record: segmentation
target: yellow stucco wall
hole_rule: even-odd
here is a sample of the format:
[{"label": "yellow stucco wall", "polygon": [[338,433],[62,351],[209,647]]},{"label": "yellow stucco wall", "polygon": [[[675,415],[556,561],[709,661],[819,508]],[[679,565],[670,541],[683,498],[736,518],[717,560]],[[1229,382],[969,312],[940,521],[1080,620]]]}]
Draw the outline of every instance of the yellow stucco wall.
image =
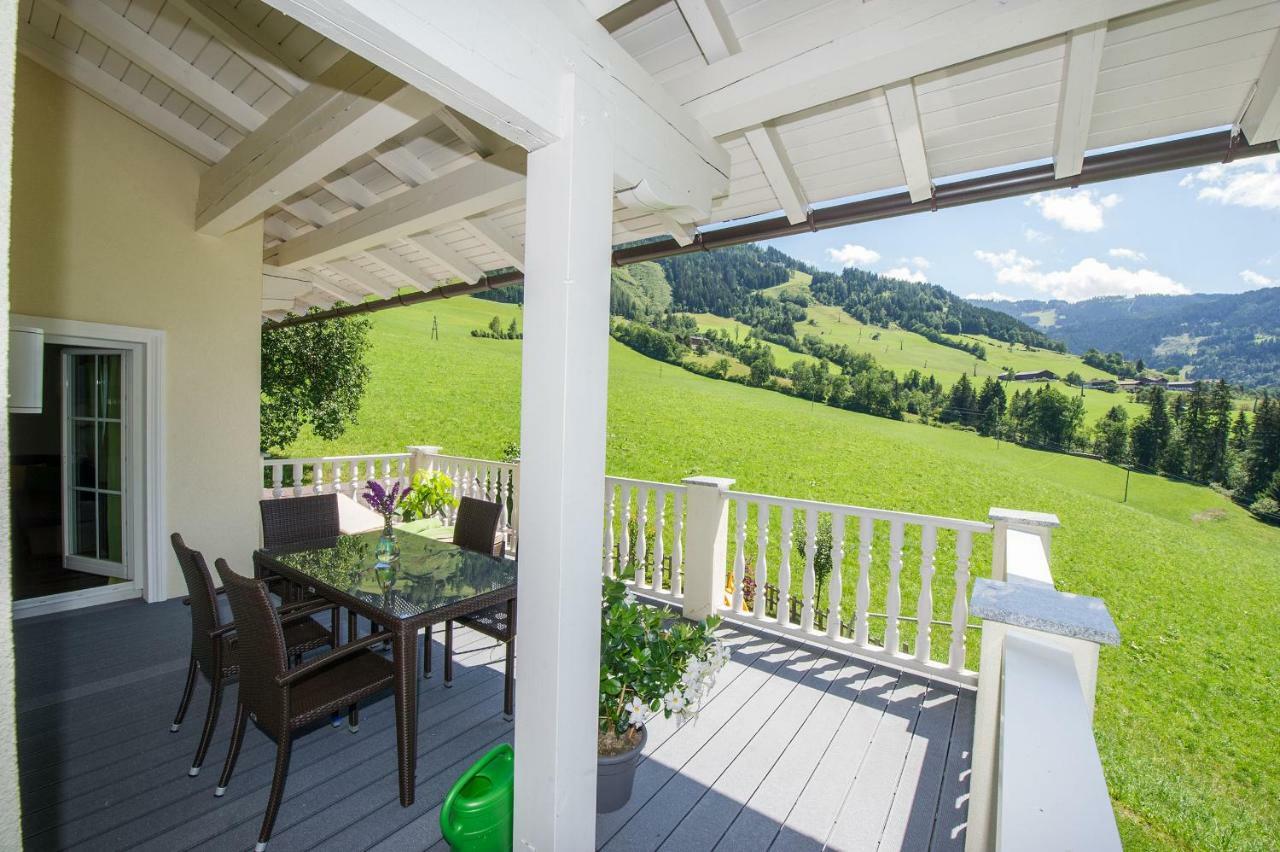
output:
[{"label": "yellow stucco wall", "polygon": [[[165,330],[166,334],[165,399],[166,532],[176,530],[210,559],[223,555],[244,573],[257,540],[259,339],[261,284],[261,228],[249,225],[222,239],[197,235],[192,226],[199,177],[205,166],[188,154],[27,59],[18,58],[13,185],[10,310],[15,313]],[[186,594],[170,549],[165,551],[170,562],[168,596]]]}]

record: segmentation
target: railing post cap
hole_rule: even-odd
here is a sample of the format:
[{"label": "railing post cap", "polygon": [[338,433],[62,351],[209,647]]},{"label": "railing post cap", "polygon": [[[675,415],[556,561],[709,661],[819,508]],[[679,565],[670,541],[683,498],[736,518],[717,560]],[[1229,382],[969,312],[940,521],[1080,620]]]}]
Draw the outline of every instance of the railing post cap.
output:
[{"label": "railing post cap", "polygon": [[993,522],[1004,522],[1011,525],[1036,527],[1055,528],[1061,525],[1059,518],[1054,514],[995,507],[989,509],[989,519]]},{"label": "railing post cap", "polygon": [[407,451],[411,453],[426,454],[439,454],[443,448],[439,446],[429,445],[411,445],[406,448]]},{"label": "railing post cap", "polygon": [[726,491],[734,485],[736,480],[732,478],[728,478],[708,476],[691,476],[682,479],[682,483],[688,486],[696,486],[715,487],[722,492]]},{"label": "railing post cap", "polygon": [[1119,632],[1103,599],[1058,591],[1040,584],[1005,582],[979,577],[975,582],[970,604],[970,614],[977,618],[1100,644],[1117,645],[1120,641]]}]

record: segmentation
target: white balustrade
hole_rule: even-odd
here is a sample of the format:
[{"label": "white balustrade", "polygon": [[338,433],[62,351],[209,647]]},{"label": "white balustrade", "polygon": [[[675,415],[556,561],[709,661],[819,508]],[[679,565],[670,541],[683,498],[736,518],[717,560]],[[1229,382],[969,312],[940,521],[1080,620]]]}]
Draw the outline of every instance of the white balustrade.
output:
[{"label": "white balustrade", "polygon": [[685,520],[686,486],[607,476],[605,487],[605,526],[602,571],[604,575],[625,580],[646,594],[675,602],[682,598],[684,590]]},{"label": "white balustrade", "polygon": [[365,490],[370,479],[389,489],[398,481],[402,487],[408,484],[411,453],[391,453],[385,454],[280,459],[263,459],[265,498],[297,497],[312,494],[340,493],[357,500]]}]

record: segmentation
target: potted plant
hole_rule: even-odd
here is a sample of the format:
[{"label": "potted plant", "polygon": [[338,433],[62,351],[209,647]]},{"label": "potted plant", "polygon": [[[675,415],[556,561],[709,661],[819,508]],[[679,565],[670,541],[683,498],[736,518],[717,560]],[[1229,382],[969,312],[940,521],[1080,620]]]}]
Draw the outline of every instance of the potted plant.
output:
[{"label": "potted plant", "polygon": [[597,811],[603,813],[619,809],[630,799],[636,765],[647,738],[645,722],[659,713],[682,724],[695,718],[720,669],[729,658],[729,651],[713,634],[720,621],[716,616],[699,623],[681,620],[673,611],[639,604],[624,582],[605,578],[603,587],[598,747]]},{"label": "potted plant", "polygon": [[457,506],[459,501],[453,493],[454,483],[450,477],[441,472],[418,471],[414,475],[411,483],[400,500],[400,514],[406,522],[419,517],[424,519],[443,518],[445,511]]}]

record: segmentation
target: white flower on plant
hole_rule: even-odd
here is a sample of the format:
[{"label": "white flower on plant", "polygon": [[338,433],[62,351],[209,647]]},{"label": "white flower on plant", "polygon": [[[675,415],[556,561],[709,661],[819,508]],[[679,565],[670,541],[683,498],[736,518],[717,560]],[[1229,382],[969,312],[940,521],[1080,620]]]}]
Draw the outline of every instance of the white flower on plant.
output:
[{"label": "white flower on plant", "polygon": [[673,714],[679,715],[683,713],[687,706],[687,701],[685,696],[681,691],[675,690],[671,690],[663,698],[665,708]]},{"label": "white flower on plant", "polygon": [[648,708],[638,697],[634,697],[625,705],[624,709],[629,715],[628,722],[634,727],[638,727],[642,725],[645,719],[645,714]]},{"label": "white flower on plant", "polygon": [[629,606],[635,605],[637,600],[636,596],[633,591],[628,590],[625,595],[623,599],[624,603]]}]

